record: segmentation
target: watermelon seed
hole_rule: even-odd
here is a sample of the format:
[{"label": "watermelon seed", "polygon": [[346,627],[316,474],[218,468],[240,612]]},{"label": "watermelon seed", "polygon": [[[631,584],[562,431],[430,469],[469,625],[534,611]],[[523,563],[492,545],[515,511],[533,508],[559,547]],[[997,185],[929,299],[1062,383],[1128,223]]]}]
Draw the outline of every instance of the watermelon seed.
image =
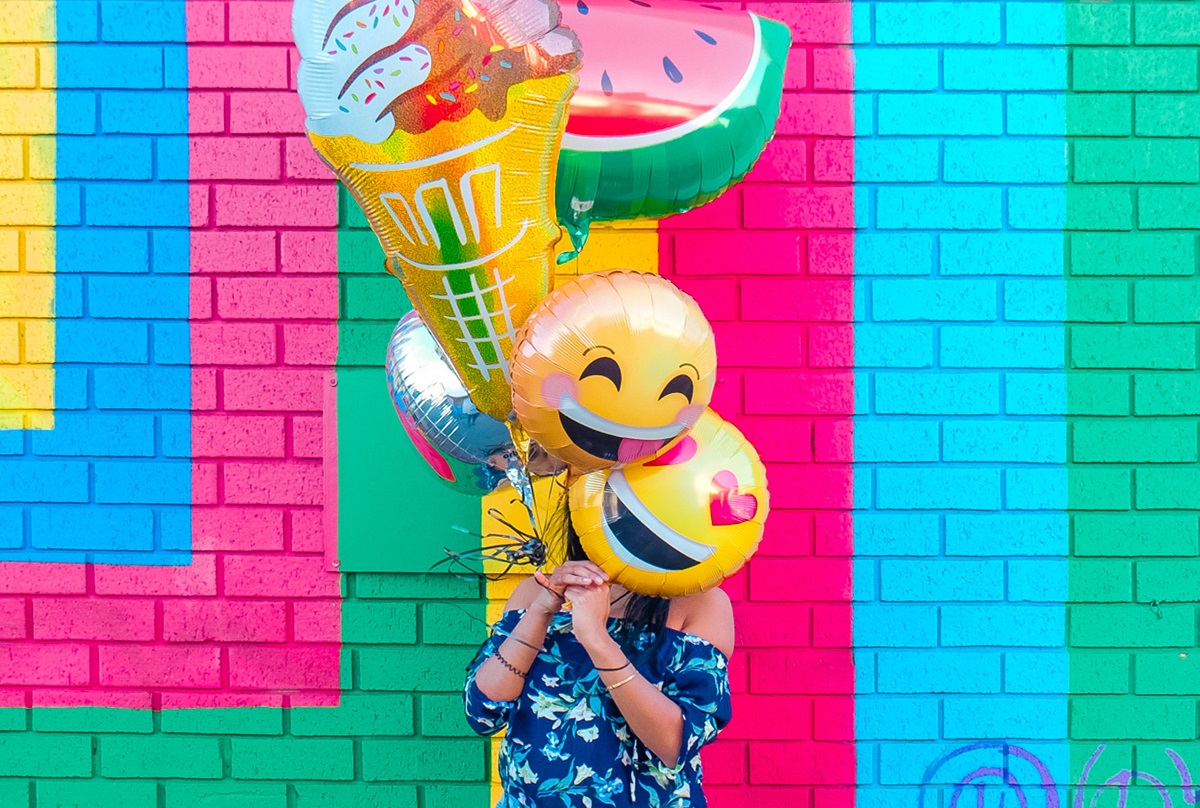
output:
[{"label": "watermelon seed", "polygon": [[669,57],[663,56],[663,68],[668,78],[674,83],[678,83],[682,82],[683,78],[682,74],[670,59]]},{"label": "watermelon seed", "polygon": [[649,8],[651,7],[650,3],[646,2],[642,0],[629,0],[634,4],[645,8]]},{"label": "watermelon seed", "polygon": [[603,71],[601,79],[601,88],[605,95],[611,96],[613,93],[612,83],[607,71]]},{"label": "watermelon seed", "polygon": [[697,36],[700,38],[706,43],[710,45],[716,45],[717,43],[716,39],[706,33],[697,29],[693,31],[697,34]]},{"label": "watermelon seed", "polygon": [[577,9],[581,15],[587,15],[589,11],[589,7],[584,0],[577,0]]}]

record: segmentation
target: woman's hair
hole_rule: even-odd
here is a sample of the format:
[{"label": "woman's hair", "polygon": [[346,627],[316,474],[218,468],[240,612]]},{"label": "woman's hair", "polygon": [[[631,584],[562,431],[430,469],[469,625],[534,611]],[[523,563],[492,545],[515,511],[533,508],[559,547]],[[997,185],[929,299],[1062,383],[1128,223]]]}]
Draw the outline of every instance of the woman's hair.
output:
[{"label": "woman's hair", "polygon": [[[668,598],[644,595],[631,592],[623,598],[627,601],[621,627],[614,637],[628,658],[636,663],[648,660],[652,662],[657,658],[657,652],[663,642],[670,603]],[[589,560],[568,515],[565,526],[566,546],[566,560],[577,561]]]}]

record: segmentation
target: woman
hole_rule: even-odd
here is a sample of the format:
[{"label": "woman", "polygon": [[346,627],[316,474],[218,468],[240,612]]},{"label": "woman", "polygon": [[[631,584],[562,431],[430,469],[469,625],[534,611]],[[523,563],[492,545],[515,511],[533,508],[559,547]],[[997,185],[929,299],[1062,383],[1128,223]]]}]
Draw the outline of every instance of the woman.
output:
[{"label": "woman", "polygon": [[528,807],[583,808],[643,805],[653,808],[702,808],[707,805],[701,788],[700,747],[711,741],[731,717],[726,665],[734,644],[732,609],[727,594],[716,588],[694,596],[669,600],[635,595],[608,581],[607,576],[586,558],[573,531],[568,531],[568,560],[547,576],[540,571],[517,586],[500,621],[467,670],[464,703],[473,730],[486,736],[508,728],[498,761],[504,796],[496,808]]}]

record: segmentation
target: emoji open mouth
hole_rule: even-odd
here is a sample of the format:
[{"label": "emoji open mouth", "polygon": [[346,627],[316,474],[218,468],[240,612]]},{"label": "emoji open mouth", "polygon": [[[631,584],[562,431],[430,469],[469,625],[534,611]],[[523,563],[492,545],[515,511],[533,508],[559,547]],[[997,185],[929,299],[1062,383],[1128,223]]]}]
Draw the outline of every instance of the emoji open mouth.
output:
[{"label": "emoji open mouth", "polygon": [[715,552],[716,548],[692,540],[667,526],[647,509],[632,490],[623,474],[619,470],[613,472],[606,483],[602,527],[612,549],[626,564],[651,572],[667,572],[687,569],[707,559]]},{"label": "emoji open mouth", "polygon": [[675,423],[660,427],[636,427],[619,424],[596,414],[582,406],[569,395],[563,394],[560,404],[559,419],[564,432],[574,445],[596,458],[625,463],[643,458],[656,452],[686,429],[688,425]]}]

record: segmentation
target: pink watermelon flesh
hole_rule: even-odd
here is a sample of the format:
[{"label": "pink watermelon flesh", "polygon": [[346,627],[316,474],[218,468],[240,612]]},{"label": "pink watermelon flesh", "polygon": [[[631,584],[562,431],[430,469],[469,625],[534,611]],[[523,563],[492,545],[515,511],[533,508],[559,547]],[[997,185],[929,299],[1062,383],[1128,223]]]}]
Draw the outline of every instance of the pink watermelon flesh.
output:
[{"label": "pink watermelon flesh", "polygon": [[586,137],[614,137],[655,133],[690,121],[728,100],[754,60],[755,24],[749,13],[669,0],[559,0],[564,24],[578,35],[583,53],[579,87],[571,100],[566,132]]}]

